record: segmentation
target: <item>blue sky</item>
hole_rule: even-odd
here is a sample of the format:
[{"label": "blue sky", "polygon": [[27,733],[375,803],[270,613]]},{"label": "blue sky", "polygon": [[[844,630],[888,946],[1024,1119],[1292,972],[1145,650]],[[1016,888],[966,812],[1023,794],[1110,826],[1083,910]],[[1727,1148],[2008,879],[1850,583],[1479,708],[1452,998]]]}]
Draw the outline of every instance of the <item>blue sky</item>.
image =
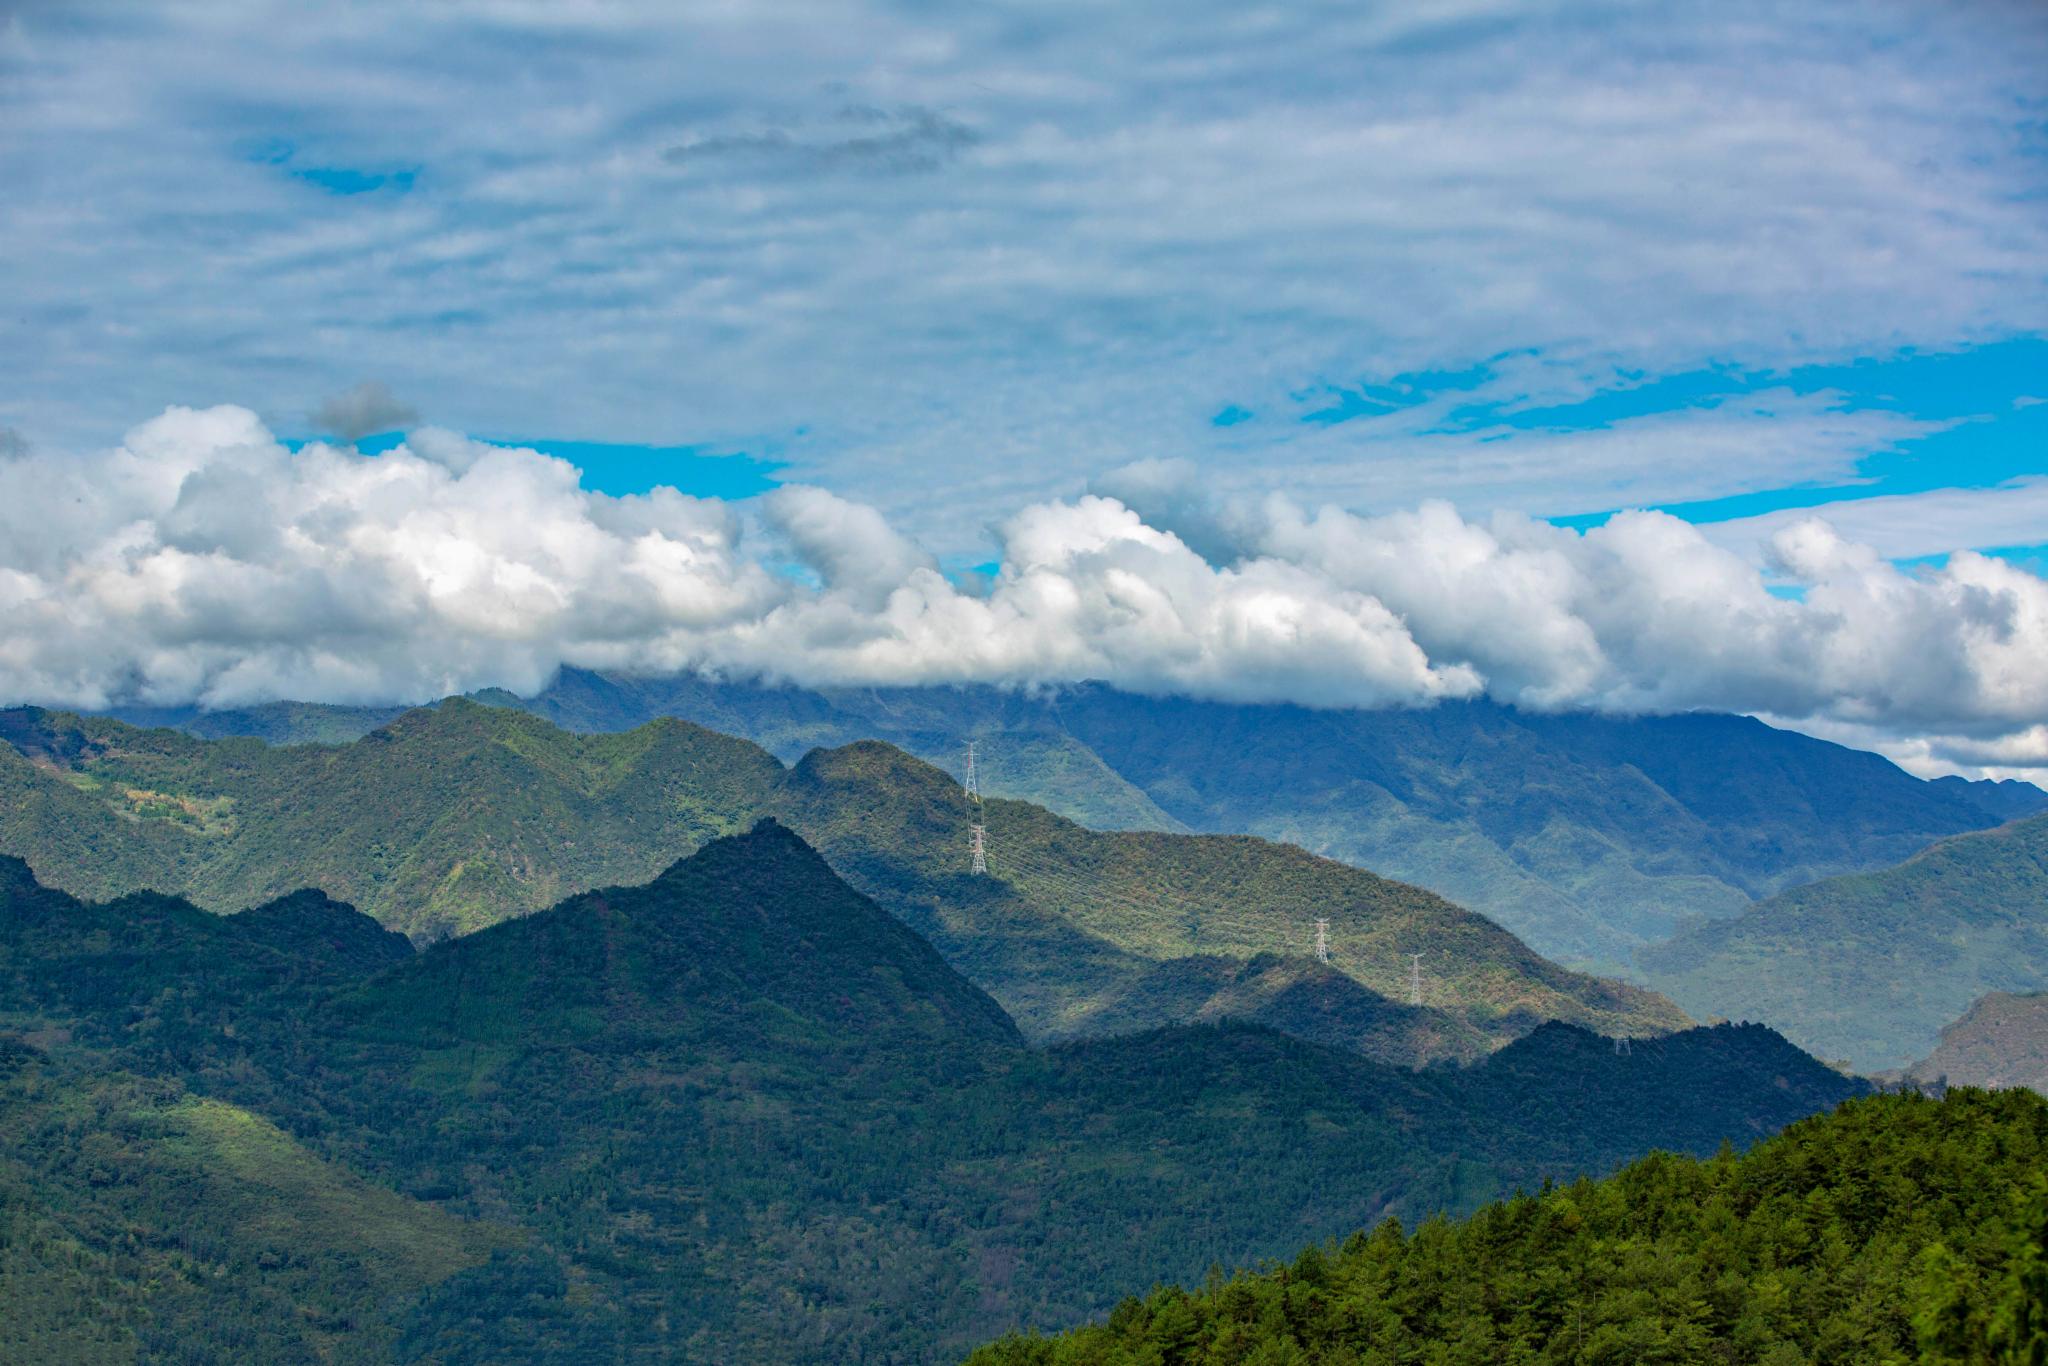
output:
[{"label": "blue sky", "polygon": [[[1929,424],[1926,433],[1862,453],[1844,478],[1827,478],[1696,501],[1642,504],[1695,523],[1715,523],[1793,509],[1823,509],[1834,503],[1945,490],[1992,490],[2048,468],[2048,338],[2020,338],[1947,352],[1909,351],[1881,358],[1764,372],[1725,365],[1665,375],[1625,375],[1614,386],[1570,403],[1538,406],[1498,398],[1458,402],[1490,377],[1486,365],[1458,373],[1403,374],[1381,381],[1316,387],[1291,396],[1287,408],[1263,414],[1225,402],[1209,421],[1220,430],[1260,422],[1332,427],[1357,417],[1394,415],[1412,407],[1451,401],[1435,429],[1509,442],[1517,433],[1568,434],[1610,431],[1635,419],[1717,407],[1760,391],[1821,400],[1841,410],[1894,412]],[[755,455],[690,447],[513,437],[495,439],[540,450],[578,465],[585,487],[615,495],[634,494],[665,484],[697,497],[751,498],[783,483],[787,462]],[[1972,547],[2038,568],[2048,523],[2036,538],[2005,544],[1999,536]],[[1620,505],[1546,514],[1556,524],[1581,530],[1605,522]],[[391,448],[402,436],[394,430],[360,442],[366,454]],[[1894,554],[1903,565],[1939,564],[1946,553]],[[985,559],[971,568],[992,574],[997,562]]]},{"label": "blue sky", "polygon": [[[496,436],[493,443],[532,449],[577,465],[583,488],[616,496],[643,494],[659,486],[671,487],[695,497],[740,500],[756,497],[779,485],[780,462],[739,452],[721,452],[692,447]],[[396,448],[406,437],[402,430],[386,430],[363,437],[354,443],[364,455],[382,454]],[[325,433],[312,433],[307,439],[326,437]]]}]

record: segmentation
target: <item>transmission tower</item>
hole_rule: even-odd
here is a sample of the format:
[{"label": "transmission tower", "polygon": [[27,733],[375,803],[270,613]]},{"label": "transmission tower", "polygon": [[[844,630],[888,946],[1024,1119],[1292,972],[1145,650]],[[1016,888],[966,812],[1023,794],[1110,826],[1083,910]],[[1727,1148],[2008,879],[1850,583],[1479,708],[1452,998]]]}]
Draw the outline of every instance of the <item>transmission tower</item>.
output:
[{"label": "transmission tower", "polygon": [[1326,965],[1330,960],[1328,944],[1328,928],[1330,923],[1328,919],[1317,919],[1315,923],[1316,927],[1316,939],[1315,954],[1318,960]]},{"label": "transmission tower", "polygon": [[979,787],[977,767],[978,741],[969,740],[966,745],[967,751],[964,781],[963,785],[965,794],[969,800],[978,803],[982,800]]},{"label": "transmission tower", "polygon": [[1409,954],[1411,961],[1410,982],[1410,1005],[1419,1007],[1423,1004],[1421,971],[1420,964],[1423,955],[1419,953]]},{"label": "transmission tower", "polygon": [[987,874],[985,839],[985,827],[978,822],[970,827],[970,846],[972,859],[971,872],[977,875]]}]

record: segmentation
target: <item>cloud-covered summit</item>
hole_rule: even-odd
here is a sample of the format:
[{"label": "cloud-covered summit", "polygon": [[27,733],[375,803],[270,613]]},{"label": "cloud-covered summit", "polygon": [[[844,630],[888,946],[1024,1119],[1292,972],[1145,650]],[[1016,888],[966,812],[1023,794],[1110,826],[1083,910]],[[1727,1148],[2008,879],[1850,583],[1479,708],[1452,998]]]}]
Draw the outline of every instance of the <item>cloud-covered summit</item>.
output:
[{"label": "cloud-covered summit", "polygon": [[170,409],[97,457],[15,456],[0,468],[0,702],[417,700],[488,685],[535,690],[562,664],[645,670],[702,669],[810,683],[1055,683],[1099,679],[1137,690],[1325,705],[1417,704],[1482,694],[1535,708],[1734,709],[1857,734],[1933,766],[2042,764],[2040,719],[2048,715],[2048,583],[2010,563],[1966,552],[1912,574],[1811,518],[1769,532],[1766,568],[1662,513],[1627,513],[1582,533],[1506,513],[1473,521],[1442,501],[1375,518],[1273,495],[1217,505],[1196,492],[1188,469],[1161,464],[1106,476],[1095,494],[1020,506],[1001,524],[1002,566],[990,585],[964,588],[876,511],[817,488],[787,487],[749,505],[694,499],[666,488],[620,499],[585,490],[570,463],[429,428],[381,456],[316,443],[292,453],[245,409]]}]

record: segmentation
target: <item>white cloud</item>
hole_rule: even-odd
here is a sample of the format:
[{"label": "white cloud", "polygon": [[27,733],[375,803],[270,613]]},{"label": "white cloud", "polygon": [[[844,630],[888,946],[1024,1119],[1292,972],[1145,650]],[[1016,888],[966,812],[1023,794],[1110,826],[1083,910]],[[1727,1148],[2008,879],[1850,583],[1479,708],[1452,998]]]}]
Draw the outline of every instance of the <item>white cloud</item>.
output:
[{"label": "white cloud", "polygon": [[[1759,566],[1662,513],[1625,513],[1583,534],[1508,513],[1471,521],[1442,501],[1374,518],[1283,498],[1206,500],[1192,468],[1151,467],[1106,478],[1132,501],[1096,495],[1023,506],[1001,525],[1002,569],[985,593],[961,590],[876,512],[818,489],[784,488],[758,505],[769,535],[754,543],[730,507],[663,490],[624,499],[588,493],[569,463],[429,428],[381,457],[315,444],[293,455],[244,409],[172,409],[89,460],[26,454],[0,464],[0,700],[99,705],[114,701],[417,700],[491,684],[534,690],[561,664],[652,670],[700,668],[821,683],[1109,681],[1132,689],[1318,705],[1414,704],[1479,694],[1534,707],[1737,710],[1865,736],[1916,762],[2018,768],[2038,761],[2048,701],[2048,581],[1968,551],[1936,570],[1909,575],[1815,517],[1780,527],[1770,541],[1771,572],[1804,585],[1803,600],[1773,594]],[[1176,522],[1198,528],[1209,558],[1175,532]],[[792,549],[809,575],[770,568]]]}]

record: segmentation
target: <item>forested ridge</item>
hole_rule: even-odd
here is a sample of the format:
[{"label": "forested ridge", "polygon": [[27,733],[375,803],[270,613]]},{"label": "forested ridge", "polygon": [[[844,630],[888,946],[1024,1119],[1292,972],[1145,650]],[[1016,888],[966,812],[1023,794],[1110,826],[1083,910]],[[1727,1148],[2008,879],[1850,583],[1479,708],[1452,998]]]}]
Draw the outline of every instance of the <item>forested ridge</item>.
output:
[{"label": "forested ridge", "polygon": [[1757,1363],[2038,1363],[2048,1357],[2048,1103],[2032,1092],[1957,1090],[1938,1101],[1916,1093],[1873,1095],[1798,1124],[1748,1151],[1701,1159],[1653,1153],[1609,1178],[1549,1186],[1487,1206],[1463,1221],[1434,1217],[1409,1230],[1393,1219],[1257,1271],[1212,1275],[1192,1290],[1171,1285],[1125,1301],[1104,1321],[1057,1337],[1011,1336],[972,1353],[968,1366],[1395,1366],[1489,1366],[1493,1363]]},{"label": "forested ridge", "polygon": [[1617,1050],[1583,1028],[1551,1023],[1471,1066],[1410,1070],[1229,1022],[1031,1049],[997,1005],[898,920],[852,890],[784,826],[714,841],[643,886],[611,887],[418,951],[367,918],[314,895],[223,918],[156,894],[90,904],[37,885],[20,862],[0,863],[0,1199],[9,1232],[0,1265],[0,1345],[19,1359],[62,1362],[205,1360],[207,1321],[231,1324],[237,1361],[589,1361],[645,1356],[724,1361],[943,1361],[1012,1326],[1073,1323],[1107,1311],[1126,1288],[1253,1261],[1385,1216],[1467,1210],[1519,1184],[1609,1169],[1652,1146],[1701,1152],[1762,1136],[1861,1089],[1758,1027],[1693,1029]]},{"label": "forested ridge", "polygon": [[[1038,1039],[1057,1039],[1236,1015],[1400,1063],[1475,1057],[1554,1017],[1611,1033],[1649,1034],[1684,1026],[1686,1015],[1654,992],[1563,970],[1491,922],[1426,891],[1258,838],[1091,831],[1027,802],[970,803],[947,773],[877,741],[812,752],[789,770],[753,743],[668,718],[622,733],[572,734],[528,713],[459,699],[402,714],[350,744],[273,747],[248,738],[205,741],[175,731],[24,708],[0,714],[0,853],[25,857],[47,883],[99,899],[147,889],[182,895],[222,912],[313,886],[424,942],[535,911],[592,887],[645,882],[678,858],[769,813],[801,833],[850,881],[924,936]],[[1229,983],[1214,968],[1273,956],[1289,961],[1259,985]],[[979,819],[990,830],[990,877],[969,874],[968,830]],[[1423,1010],[1405,1004],[1409,951],[1430,956]],[[1316,919],[1332,921],[1331,963],[1311,969]]]}]

